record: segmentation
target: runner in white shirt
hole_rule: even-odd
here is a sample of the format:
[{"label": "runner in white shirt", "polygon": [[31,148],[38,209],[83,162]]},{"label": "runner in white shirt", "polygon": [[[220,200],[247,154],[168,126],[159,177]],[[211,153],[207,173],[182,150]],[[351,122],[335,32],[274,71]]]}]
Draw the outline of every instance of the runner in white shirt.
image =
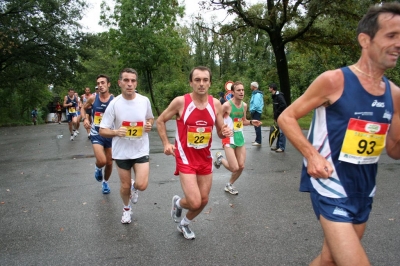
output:
[{"label": "runner in white shirt", "polygon": [[[137,74],[136,70],[129,68],[125,68],[120,72],[118,83],[121,88],[122,94],[117,97],[110,103],[105,112],[100,124],[100,135],[106,137],[112,137],[112,156],[116,163],[121,183],[120,193],[124,206],[121,222],[125,224],[131,222],[131,216],[132,212],[129,200],[135,204],[138,198],[138,190],[143,191],[147,188],[148,184],[149,170],[149,142],[148,133],[151,129],[154,122],[154,117],[152,111],[150,102],[148,98],[135,92],[137,85]],[[131,178],[132,173],[130,169],[133,169],[135,176],[135,180]]]}]

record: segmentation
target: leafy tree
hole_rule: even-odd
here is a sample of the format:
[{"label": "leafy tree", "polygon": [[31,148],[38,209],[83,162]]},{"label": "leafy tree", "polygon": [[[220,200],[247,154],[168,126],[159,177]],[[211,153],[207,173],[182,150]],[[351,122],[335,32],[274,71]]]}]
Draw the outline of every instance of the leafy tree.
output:
[{"label": "leafy tree", "polygon": [[[284,94],[287,102],[291,103],[291,95],[287,53],[287,45],[296,41],[303,40],[309,42],[313,41],[322,43],[341,45],[348,44],[350,40],[354,40],[354,35],[342,34],[341,28],[335,28],[335,26],[347,21],[352,28],[369,5],[381,1],[361,0],[298,0],[294,1],[284,0],[268,0],[264,3],[250,6],[243,0],[210,0],[208,4],[217,9],[226,9],[229,14],[236,14],[238,19],[226,26],[224,31],[234,31],[243,28],[254,28],[267,32],[275,58],[276,67],[279,78],[280,88]],[[326,30],[316,26],[316,21],[321,21],[326,19],[331,23]],[[207,1],[203,1],[205,6]]]},{"label": "leafy tree", "polygon": [[[48,83],[61,84],[81,66],[78,60],[80,42],[84,40],[84,36],[80,31],[80,25],[76,22],[81,19],[81,12],[86,6],[85,1],[81,0],[9,0],[0,2],[0,74],[1,78],[0,89],[0,95],[13,96],[9,98],[11,109],[7,109],[7,105],[0,105],[0,113],[12,115],[12,113],[20,114],[26,110],[44,104],[43,100],[47,100],[48,90]],[[21,98],[26,99],[20,102]]]},{"label": "leafy tree", "polygon": [[154,84],[163,81],[163,77],[157,75],[157,71],[165,67],[173,68],[174,67],[179,68],[182,64],[182,57],[189,52],[184,40],[180,38],[175,28],[178,16],[183,17],[184,7],[180,6],[177,0],[161,0],[157,1],[149,0],[116,0],[113,14],[109,15],[106,14],[107,8],[103,8],[102,22],[106,24],[114,27],[110,29],[110,35],[114,51],[119,55],[120,62],[123,67],[127,66],[132,67],[139,71],[143,76],[145,84],[150,93],[152,102],[157,114],[161,114],[158,103],[155,99]]},{"label": "leafy tree", "polygon": [[79,61],[82,63],[83,68],[77,71],[72,79],[68,81],[68,85],[63,88],[63,92],[66,93],[69,87],[75,88],[79,93],[80,95],[84,93],[84,87],[90,87],[93,93],[96,83],[96,79],[99,74],[105,74],[111,77],[111,85],[110,92],[117,96],[120,92],[120,88],[118,87],[116,78],[120,70],[119,67],[120,63],[119,60],[119,56],[112,52],[110,37],[109,32],[102,32],[104,33],[88,34],[86,41],[82,43],[80,48],[87,57],[81,57]]}]

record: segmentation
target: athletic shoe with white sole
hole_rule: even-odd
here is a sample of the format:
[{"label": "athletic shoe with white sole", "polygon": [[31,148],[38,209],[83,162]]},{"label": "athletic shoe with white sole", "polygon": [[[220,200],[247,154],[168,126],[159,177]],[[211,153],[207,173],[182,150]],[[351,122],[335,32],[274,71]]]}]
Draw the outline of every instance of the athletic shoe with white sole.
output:
[{"label": "athletic shoe with white sole", "polygon": [[222,160],[223,156],[221,152],[217,152],[216,154],[216,158],[214,162],[214,166],[218,169],[219,169],[222,163]]},{"label": "athletic shoe with white sole", "polygon": [[237,192],[236,188],[234,188],[232,184],[228,183],[227,183],[225,187],[225,191],[233,195],[237,195],[238,194],[238,190]]},{"label": "athletic shoe with white sole", "polygon": [[131,192],[130,199],[133,204],[136,204],[138,200],[138,190],[134,188],[134,184],[135,182],[132,178],[131,181]]},{"label": "athletic shoe with white sole", "polygon": [[178,208],[176,204],[177,200],[181,199],[180,198],[178,195],[174,195],[172,199],[171,216],[173,218],[174,222],[179,222],[179,218],[181,217],[182,212],[182,208]]},{"label": "athletic shoe with white sole", "polygon": [[103,182],[102,185],[102,193],[105,194],[109,194],[111,191],[107,182]]},{"label": "athletic shoe with white sole", "polygon": [[189,225],[183,225],[179,224],[177,227],[178,231],[180,231],[183,235],[185,238],[190,240],[195,238],[195,234],[194,233],[189,227]]},{"label": "athletic shoe with white sole", "polygon": [[123,213],[121,221],[122,224],[127,224],[131,223],[131,217],[132,213],[131,209],[127,210],[124,207],[123,212]]},{"label": "athletic shoe with white sole", "polygon": [[99,167],[95,166],[95,175],[94,173],[95,179],[99,182],[100,182],[104,179],[103,178],[102,168],[97,168]]}]

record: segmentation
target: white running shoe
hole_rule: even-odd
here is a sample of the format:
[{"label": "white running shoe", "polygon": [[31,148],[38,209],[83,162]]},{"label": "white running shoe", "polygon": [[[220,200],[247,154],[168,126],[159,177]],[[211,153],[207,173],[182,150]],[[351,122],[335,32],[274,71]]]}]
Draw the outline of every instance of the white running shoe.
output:
[{"label": "white running shoe", "polygon": [[131,209],[127,210],[123,209],[123,213],[121,221],[122,224],[127,224],[131,223],[131,217],[132,213]]},{"label": "white running shoe", "polygon": [[136,204],[138,200],[138,190],[134,188],[134,184],[135,182],[132,178],[131,181],[131,192],[130,199],[133,204]]},{"label": "white running shoe", "polygon": [[183,225],[179,224],[177,227],[178,231],[182,232],[182,233],[185,238],[190,240],[195,238],[195,234],[194,233],[189,227],[189,225]]},{"label": "white running shoe", "polygon": [[181,198],[177,195],[174,195],[172,199],[171,216],[176,223],[179,222],[179,218],[181,217],[182,212],[182,208],[178,208],[176,204],[176,202]]},{"label": "white running shoe", "polygon": [[70,140],[73,141],[74,139],[74,135],[71,135]]},{"label": "white running shoe", "polygon": [[74,131],[73,136],[76,137],[78,135],[77,131]]},{"label": "white running shoe", "polygon": [[227,183],[225,187],[225,191],[233,195],[237,195],[238,194],[238,190],[235,189],[237,188],[234,188],[232,184],[228,183]]},{"label": "white running shoe", "polygon": [[223,156],[221,152],[217,152],[216,154],[216,158],[214,162],[214,166],[218,169],[219,169],[222,163],[222,160]]}]

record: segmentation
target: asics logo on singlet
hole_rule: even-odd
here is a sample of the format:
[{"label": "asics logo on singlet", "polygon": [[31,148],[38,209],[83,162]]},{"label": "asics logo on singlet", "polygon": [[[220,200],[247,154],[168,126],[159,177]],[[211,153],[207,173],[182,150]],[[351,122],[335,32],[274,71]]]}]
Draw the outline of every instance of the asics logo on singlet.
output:
[{"label": "asics logo on singlet", "polygon": [[101,104],[102,107],[107,107],[107,105],[105,104]]},{"label": "asics logo on singlet", "polygon": [[383,102],[378,102],[376,99],[372,104],[371,106],[373,107],[384,108],[385,107],[385,103]]}]

